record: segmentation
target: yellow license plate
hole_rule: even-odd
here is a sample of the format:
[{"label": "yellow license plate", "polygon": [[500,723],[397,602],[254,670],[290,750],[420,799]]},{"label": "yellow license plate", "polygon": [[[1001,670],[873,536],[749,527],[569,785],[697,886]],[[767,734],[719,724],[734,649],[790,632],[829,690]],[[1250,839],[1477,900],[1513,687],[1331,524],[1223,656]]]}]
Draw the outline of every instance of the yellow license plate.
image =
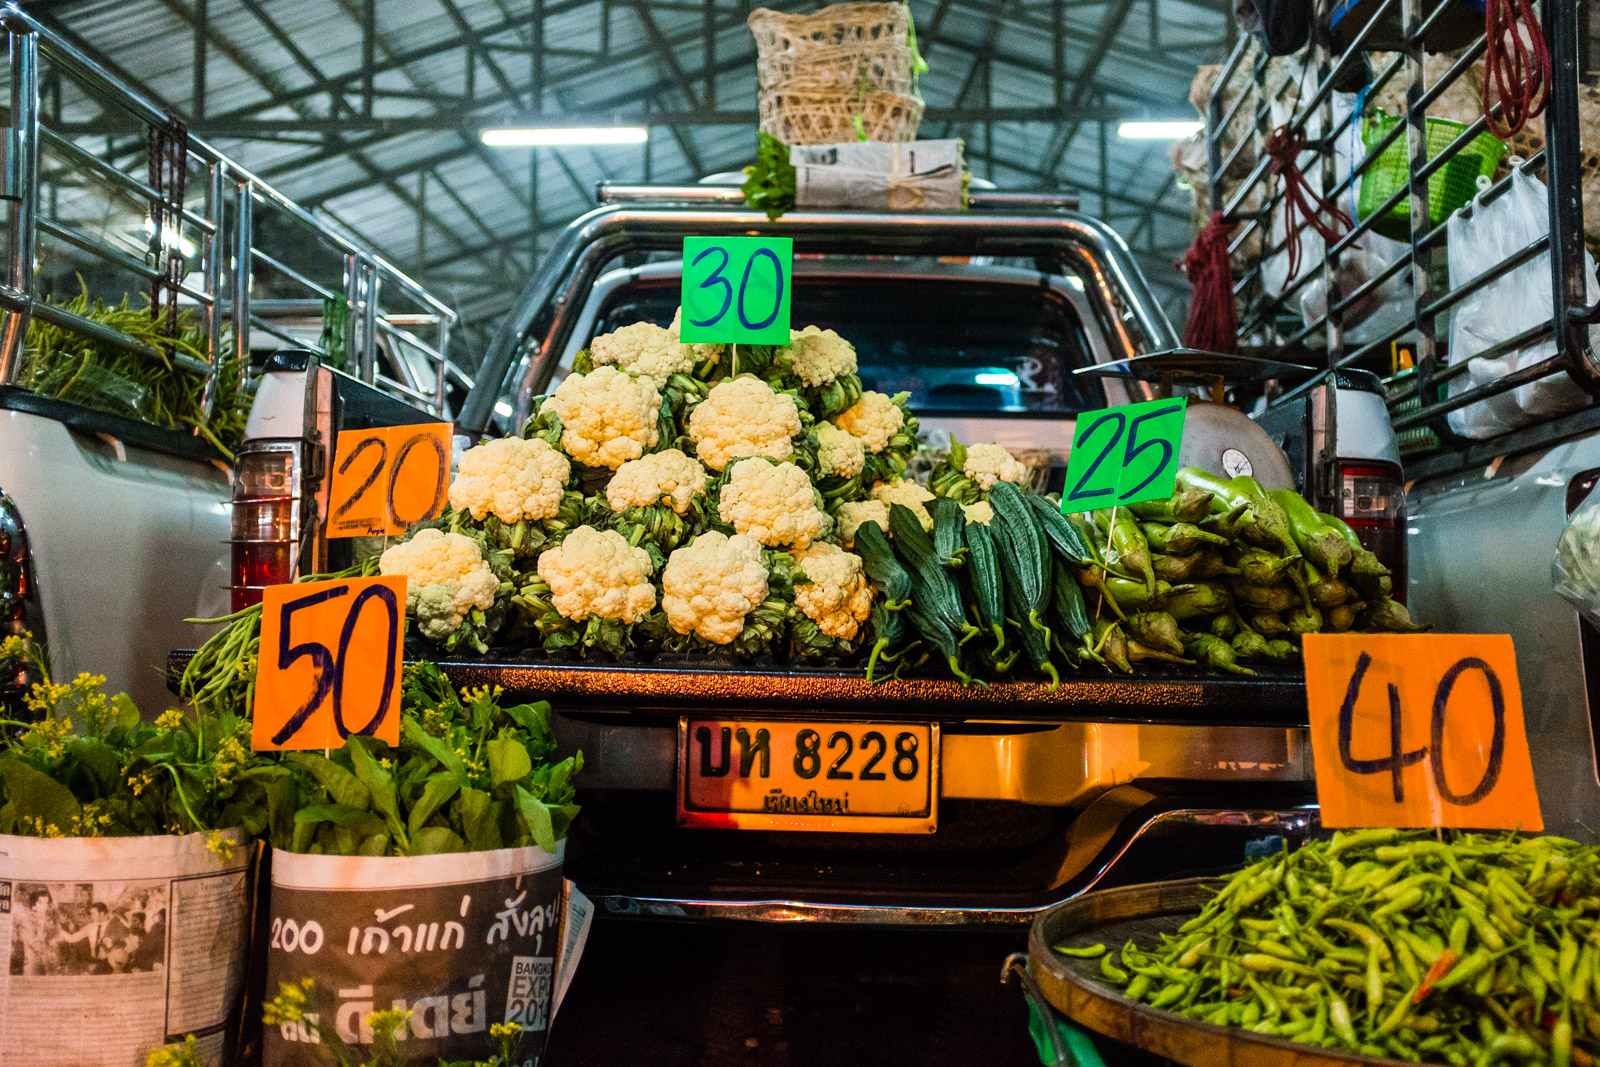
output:
[{"label": "yellow license plate", "polygon": [[926,833],[936,831],[940,737],[937,723],[856,723],[679,718],[678,823],[688,827],[893,833]]}]

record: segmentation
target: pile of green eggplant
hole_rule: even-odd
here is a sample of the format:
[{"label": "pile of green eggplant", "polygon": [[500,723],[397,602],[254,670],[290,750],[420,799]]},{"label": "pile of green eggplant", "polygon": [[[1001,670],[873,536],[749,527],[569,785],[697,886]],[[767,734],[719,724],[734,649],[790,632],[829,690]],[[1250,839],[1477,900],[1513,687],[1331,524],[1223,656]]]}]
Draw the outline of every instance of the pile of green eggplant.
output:
[{"label": "pile of green eggplant", "polygon": [[873,610],[876,641],[868,665],[869,678],[894,676],[928,662],[941,663],[968,685],[1030,671],[1058,685],[1063,670],[1094,668],[1133,673],[1140,664],[1158,662],[1249,675],[1252,663],[1293,662],[1303,634],[1318,632],[1419,632],[1404,607],[1392,598],[1392,576],[1343,520],[1318,512],[1291,490],[1266,490],[1251,477],[1225,480],[1195,468],[1182,468],[1172,498],[1085,513],[1061,514],[1056,500],[998,481],[986,495],[994,516],[987,522],[971,519],[957,500],[941,497],[934,502],[931,534],[904,505],[891,507],[889,532],[866,523],[856,535],[855,548],[884,597]]}]

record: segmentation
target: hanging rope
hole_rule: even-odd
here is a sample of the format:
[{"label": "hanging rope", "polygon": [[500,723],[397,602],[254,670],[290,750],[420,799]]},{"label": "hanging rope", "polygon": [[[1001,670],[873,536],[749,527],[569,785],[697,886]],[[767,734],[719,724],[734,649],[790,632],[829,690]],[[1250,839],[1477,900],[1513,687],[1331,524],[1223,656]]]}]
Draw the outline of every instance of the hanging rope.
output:
[{"label": "hanging rope", "polygon": [[1214,212],[1178,265],[1194,288],[1183,334],[1184,347],[1233,355],[1237,349],[1237,320],[1227,242],[1237,224],[1225,221],[1222,212]]},{"label": "hanging rope", "polygon": [[152,281],[150,312],[153,322],[165,317],[166,333],[174,338],[177,334],[178,294],[185,272],[185,260],[180,247],[187,171],[188,133],[186,123],[172,116],[163,127],[150,129],[148,137],[148,184],[159,195],[150,202],[152,227],[150,254],[161,275]]},{"label": "hanging rope", "polygon": [[[1530,0],[1488,0],[1486,11],[1486,37],[1484,109],[1488,130],[1502,140],[1508,140],[1520,132],[1526,123],[1543,112],[1547,102],[1551,77],[1549,52]],[[1494,112],[1497,97],[1500,110],[1498,118]]]},{"label": "hanging rope", "polygon": [[1336,241],[1354,226],[1352,219],[1310,185],[1299,165],[1298,158],[1307,148],[1304,134],[1290,131],[1285,124],[1274,130],[1266,143],[1266,151],[1271,160],[1271,172],[1282,179],[1285,240],[1288,268],[1285,284],[1295,279],[1298,274],[1302,249],[1300,231],[1302,225],[1308,225],[1328,242]]}]

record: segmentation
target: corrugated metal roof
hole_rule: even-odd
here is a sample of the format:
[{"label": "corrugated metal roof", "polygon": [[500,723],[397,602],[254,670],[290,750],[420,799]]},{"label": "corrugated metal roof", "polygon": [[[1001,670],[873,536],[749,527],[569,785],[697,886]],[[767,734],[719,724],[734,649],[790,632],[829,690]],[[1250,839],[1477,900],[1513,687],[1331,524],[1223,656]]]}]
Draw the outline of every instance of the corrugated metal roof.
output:
[{"label": "corrugated metal roof", "polygon": [[[376,0],[372,119],[399,121],[379,127],[363,115],[363,0],[44,0],[28,7],[114,63],[180,112],[195,116],[194,26],[200,6],[207,14],[204,114],[194,118],[195,129],[295,199],[323,211],[466,308],[468,318],[492,315],[522,284],[506,272],[530,267],[530,151],[486,148],[473,127],[533,110],[533,9],[544,8],[541,108],[548,115],[754,110],[756,94],[754,44],[744,22],[751,5],[722,0],[639,3],[613,0]],[[1221,59],[1226,31],[1225,0],[913,0],[911,5],[931,67],[920,86],[929,108],[1039,108],[1057,100],[1055,15],[1062,18],[1067,100],[1182,117],[1196,64]],[[1060,122],[1000,122],[992,126],[924,122],[922,136],[965,136],[973,172],[1004,187],[1082,189],[1084,210],[1102,211],[1144,258],[1150,278],[1177,302],[1185,289],[1169,265],[1191,237],[1188,193],[1173,186],[1164,145],[1105,139],[1105,202],[1100,197],[1101,125],[1085,122],[1062,150]],[[590,207],[598,180],[685,180],[747,164],[755,138],[748,124],[682,127],[689,150],[666,128],[654,127],[651,145],[538,150],[538,223],[546,232]],[[77,122],[95,122],[100,105],[64,91],[63,112]],[[808,2],[772,4],[783,10],[810,11]]]}]

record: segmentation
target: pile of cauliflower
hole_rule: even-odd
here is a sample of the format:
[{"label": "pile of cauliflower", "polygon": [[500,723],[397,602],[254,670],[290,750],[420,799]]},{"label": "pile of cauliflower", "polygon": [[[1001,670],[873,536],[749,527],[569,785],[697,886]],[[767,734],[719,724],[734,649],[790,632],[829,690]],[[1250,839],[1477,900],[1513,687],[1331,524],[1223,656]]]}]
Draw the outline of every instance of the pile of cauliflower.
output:
[{"label": "pile of cauliflower", "polygon": [[[905,504],[931,530],[934,494],[906,473],[920,443],[906,397],[863,389],[854,348],[834,331],[811,326],[793,332],[787,346],[682,344],[676,317],[668,328],[641,321],[595,337],[554,391],[539,401],[522,435],[486,441],[462,452],[448,494],[450,509],[381,554],[380,573],[406,577],[413,636],[451,648],[599,650],[614,656],[716,651],[806,660],[849,658],[870,643],[874,603],[883,600],[854,544],[860,526],[871,521],[888,533],[891,504]],[[999,479],[1025,481],[1029,471],[999,445],[977,445],[965,451],[961,488],[970,521],[988,521],[985,492]]]}]

